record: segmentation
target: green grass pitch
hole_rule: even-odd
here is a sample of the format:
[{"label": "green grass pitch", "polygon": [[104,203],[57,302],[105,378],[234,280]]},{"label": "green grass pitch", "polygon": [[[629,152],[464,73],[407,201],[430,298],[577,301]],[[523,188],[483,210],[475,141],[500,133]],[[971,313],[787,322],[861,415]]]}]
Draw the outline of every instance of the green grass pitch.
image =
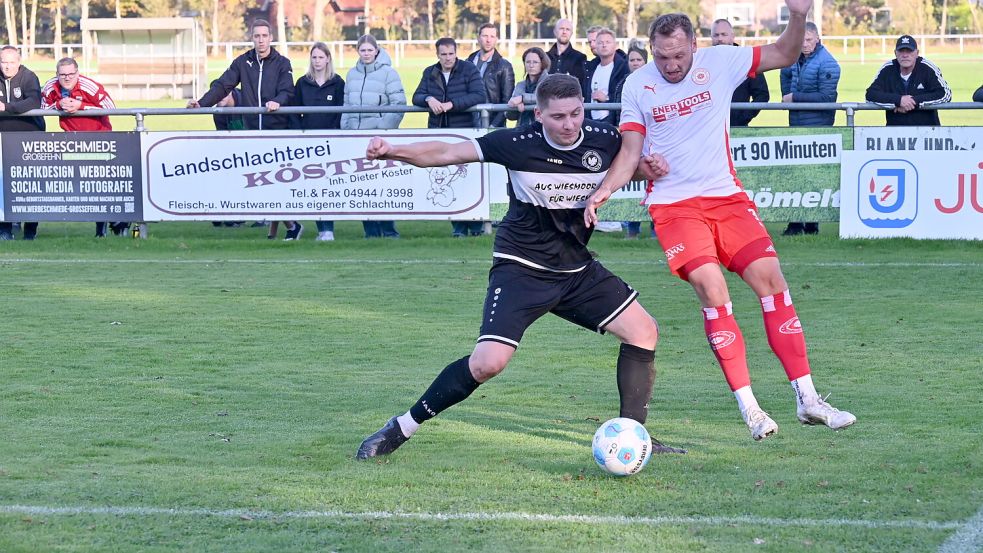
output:
[{"label": "green grass pitch", "polygon": [[447,222],[402,222],[403,240],[363,240],[358,222],[338,222],[334,243],[267,241],[264,229],[214,228],[208,223],[151,224],[149,239],[93,239],[91,224],[42,223],[36,242],[6,242],[0,250],[3,316],[0,322],[0,551],[531,551],[927,551],[979,542],[983,473],[979,420],[983,388],[979,298],[983,253],[980,242],[891,240],[840,241],[830,223],[815,237],[775,238],[807,336],[817,388],[835,405],[853,411],[860,421],[844,431],[802,426],[795,420],[792,390],[765,342],[757,300],[747,288],[731,278],[734,309],[746,337],[757,396],[781,427],[777,436],[753,443],[704,338],[698,304],[688,286],[669,275],[657,242],[600,234],[590,243],[605,264],[635,286],[661,326],[657,382],[647,429],[667,443],[689,448],[687,456],[656,457],[640,474],[623,479],[607,476],[593,463],[589,441],[599,422],[617,415],[616,342],[548,316],[529,330],[509,369],[425,427],[390,459],[357,463],[352,457],[360,441],[394,414],[404,412],[445,364],[470,351],[477,332],[490,257],[491,239],[453,240]]}]

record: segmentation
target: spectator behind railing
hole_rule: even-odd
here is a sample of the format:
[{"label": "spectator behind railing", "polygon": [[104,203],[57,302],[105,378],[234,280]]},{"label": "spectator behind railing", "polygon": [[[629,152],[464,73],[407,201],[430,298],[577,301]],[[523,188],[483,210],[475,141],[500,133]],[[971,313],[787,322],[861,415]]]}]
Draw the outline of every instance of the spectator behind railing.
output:
[{"label": "spectator behind railing", "polygon": [[419,107],[427,108],[430,112],[428,119],[428,128],[479,128],[479,113],[464,111],[487,100],[484,84],[476,67],[467,61],[458,59],[456,41],[448,36],[436,40],[437,63],[424,69],[419,85],[413,95],[413,104]]},{"label": "spectator behind railing", "polygon": [[883,65],[866,91],[866,100],[894,109],[885,111],[886,126],[937,126],[941,125],[938,110],[918,110],[923,106],[951,102],[951,91],[940,70],[935,64],[919,56],[915,39],[909,35],[903,35],[896,41],[895,59]]},{"label": "spectator behind railing", "polygon": [[526,108],[525,104],[534,104],[536,100],[536,87],[540,79],[549,72],[550,64],[550,57],[540,48],[534,47],[528,49],[522,54],[522,58],[526,74],[524,79],[517,83],[508,104],[511,107],[515,108],[518,112],[507,112],[507,118],[518,121],[517,126],[525,126],[535,122],[535,114],[533,108]]},{"label": "spectator behind railing", "polygon": [[[632,39],[629,45],[628,51],[626,55],[629,71],[634,72],[644,66],[648,61],[648,53],[645,42],[637,39]],[[640,235],[641,221],[627,221],[622,224],[625,227],[627,239],[637,239]],[[614,103],[620,103],[628,75],[626,75],[616,86],[610,101]],[[650,229],[650,236],[655,239],[654,224],[648,218]],[[617,114],[617,121],[620,121],[620,110]]]},{"label": "spectator behind railing", "polygon": [[[235,130],[245,130],[245,124],[242,115],[236,115],[214,114],[213,120],[216,130],[224,130],[228,131]],[[241,106],[242,102],[241,91],[237,88],[229,92],[227,96],[218,102],[215,106],[221,108]],[[217,82],[215,79],[210,86],[214,86]]]},{"label": "spectator behind railing", "polygon": [[[242,115],[213,114],[213,122],[216,130],[229,131],[245,129]],[[239,89],[233,89],[228,95],[217,103],[215,107],[224,108],[231,108],[241,104],[241,93]],[[242,225],[245,221],[212,221],[212,227],[237,227]],[[218,80],[211,82],[210,86],[214,86]]]},{"label": "spectator behind railing", "polygon": [[[45,123],[43,117],[16,117],[4,114],[20,114],[41,107],[41,89],[38,77],[29,69],[21,65],[21,56],[18,48],[8,45],[0,49],[0,132],[12,132],[45,131]],[[23,240],[33,240],[37,234],[38,222],[24,222],[23,227]],[[13,223],[3,221],[0,225],[0,240],[13,240]]]},{"label": "spectator behind railing", "polygon": [[[322,42],[317,42],[311,47],[308,72],[296,81],[293,106],[342,106],[344,101],[345,82],[339,75],[335,74],[330,49]],[[341,113],[308,113],[291,115],[291,127],[295,129],[341,129]],[[316,221],[318,233],[317,241],[334,241],[334,221]]]},{"label": "spectator behind railing", "polygon": [[[344,106],[406,106],[406,97],[403,85],[398,74],[392,67],[389,55],[378,47],[377,41],[370,35],[362,35],[356,43],[359,59],[355,66],[348,72],[344,96]],[[341,128],[347,130],[392,129],[398,128],[403,117],[404,113],[343,113],[341,119]],[[365,238],[383,237],[392,238],[400,237],[393,220],[386,221],[362,221]]]},{"label": "spectator behind railing", "polygon": [[586,79],[586,70],[587,56],[573,47],[570,41],[573,35],[573,25],[569,19],[563,18],[557,21],[554,27],[554,33],[556,41],[547,53],[550,59],[549,74],[561,73],[571,75],[578,79],[582,85]]},{"label": "spectator behind railing", "polygon": [[[80,75],[77,63],[73,58],[63,58],[56,63],[56,76],[47,82],[42,90],[42,109],[56,109],[71,114],[88,109],[115,109],[115,104],[101,84],[87,77]],[[58,121],[62,129],[69,132],[89,131],[93,132],[112,131],[112,127],[108,116],[88,116],[70,117],[61,116]],[[109,223],[114,234],[121,235],[129,226],[127,222]],[[106,222],[96,222],[96,238],[106,237]]]},{"label": "spectator behind railing", "polygon": [[[760,102],[766,103],[770,101],[770,94],[767,82],[763,73],[758,73],[753,77],[749,77],[735,89],[731,103]],[[725,19],[718,19],[713,24],[711,35],[713,46],[721,45],[736,46],[733,28],[729,21]],[[759,114],[760,110],[750,110],[732,109],[730,115],[730,127],[745,127]]]},{"label": "spectator behind railing", "polygon": [[974,93],[972,98],[974,102],[983,102],[983,85],[981,85]]},{"label": "spectator behind railing", "polygon": [[[424,71],[420,82],[413,96],[413,104],[420,107],[426,107],[431,111],[428,120],[428,128],[475,128],[479,126],[479,114],[475,111],[470,113],[462,111],[486,101],[485,86],[477,69],[472,63],[457,58],[456,43],[453,38],[443,37],[436,41],[438,63],[428,67]],[[479,221],[452,221],[452,233],[453,237],[476,236],[483,234],[483,223]]]},{"label": "spectator behind railing", "polygon": [[[486,102],[494,104],[501,104],[507,101],[515,87],[515,77],[513,68],[510,62],[502,57],[496,48],[498,40],[497,30],[495,25],[491,23],[485,23],[479,29],[478,41],[480,48],[468,56],[468,61],[475,65],[485,85],[486,93]],[[506,112],[491,112],[490,127],[505,127]]]},{"label": "spectator behind railing", "polygon": [[[595,37],[594,46],[597,56],[586,65],[586,76],[582,86],[582,93],[586,103],[605,103],[610,101],[611,96],[617,85],[625,80],[630,72],[626,59],[617,56],[615,52],[617,48],[614,33],[609,29],[603,28],[598,30]],[[588,110],[586,115],[589,119],[615,125],[618,119],[617,111],[610,110]]]},{"label": "spectator behind railing", "polygon": [[[781,70],[780,79],[782,94],[782,101],[786,103],[803,102],[836,102],[840,68],[839,64],[821,43],[817,26],[812,22],[807,21],[800,55],[796,63]],[[835,110],[789,110],[789,126],[832,126],[835,118]],[[790,222],[782,235],[819,234],[819,222]]]},{"label": "spectator behind railing", "polygon": [[[198,100],[190,100],[187,107],[192,108],[214,106],[235,88],[242,85],[242,107],[265,107],[269,113],[275,112],[282,106],[291,104],[294,93],[294,86],[290,61],[287,57],[280,54],[271,45],[270,25],[266,20],[258,19],[253,22],[250,30],[254,48],[237,57],[211,88]],[[285,115],[259,115],[244,115],[245,128],[250,130],[261,129],[289,129],[289,118]]]}]

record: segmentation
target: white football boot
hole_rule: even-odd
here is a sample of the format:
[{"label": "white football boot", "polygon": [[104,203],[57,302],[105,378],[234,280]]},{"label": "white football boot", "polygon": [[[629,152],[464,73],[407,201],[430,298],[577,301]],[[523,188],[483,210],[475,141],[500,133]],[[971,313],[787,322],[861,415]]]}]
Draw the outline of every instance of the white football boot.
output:
[{"label": "white football boot", "polygon": [[804,424],[823,424],[834,430],[844,428],[853,424],[856,422],[856,417],[851,413],[837,409],[828,404],[821,398],[817,398],[815,402],[805,403],[797,407],[797,415],[799,420]]},{"label": "white football boot", "polygon": [[759,441],[771,435],[775,434],[778,430],[778,425],[766,412],[757,407],[752,407],[741,413],[751,433],[752,437],[755,441]]}]

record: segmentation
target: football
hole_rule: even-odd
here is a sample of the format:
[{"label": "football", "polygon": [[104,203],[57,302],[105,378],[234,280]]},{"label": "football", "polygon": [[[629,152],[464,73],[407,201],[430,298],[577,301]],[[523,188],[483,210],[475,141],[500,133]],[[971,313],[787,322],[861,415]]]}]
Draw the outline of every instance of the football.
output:
[{"label": "football", "polygon": [[593,456],[598,465],[608,473],[619,476],[627,476],[639,472],[648,462],[651,456],[652,445],[650,435],[644,426],[633,419],[625,418],[614,418],[603,423],[595,433],[593,439]]}]

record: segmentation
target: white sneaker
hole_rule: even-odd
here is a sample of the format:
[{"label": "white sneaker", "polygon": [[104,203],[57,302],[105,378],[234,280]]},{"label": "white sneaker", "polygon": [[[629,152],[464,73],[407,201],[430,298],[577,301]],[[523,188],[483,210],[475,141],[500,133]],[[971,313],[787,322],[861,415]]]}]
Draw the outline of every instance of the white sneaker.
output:
[{"label": "white sneaker", "polygon": [[318,233],[316,240],[319,241],[334,241],[334,236],[333,231],[323,231]]},{"label": "white sneaker", "polygon": [[776,422],[771,419],[769,415],[758,407],[753,407],[741,413],[751,433],[752,437],[755,441],[759,441],[777,432],[779,427]]},{"label": "white sneaker", "polygon": [[804,424],[823,424],[834,430],[844,428],[853,424],[856,422],[856,417],[852,414],[848,412],[839,410],[826,403],[823,399],[819,398],[815,402],[802,405],[797,408],[797,415],[799,420]]}]

